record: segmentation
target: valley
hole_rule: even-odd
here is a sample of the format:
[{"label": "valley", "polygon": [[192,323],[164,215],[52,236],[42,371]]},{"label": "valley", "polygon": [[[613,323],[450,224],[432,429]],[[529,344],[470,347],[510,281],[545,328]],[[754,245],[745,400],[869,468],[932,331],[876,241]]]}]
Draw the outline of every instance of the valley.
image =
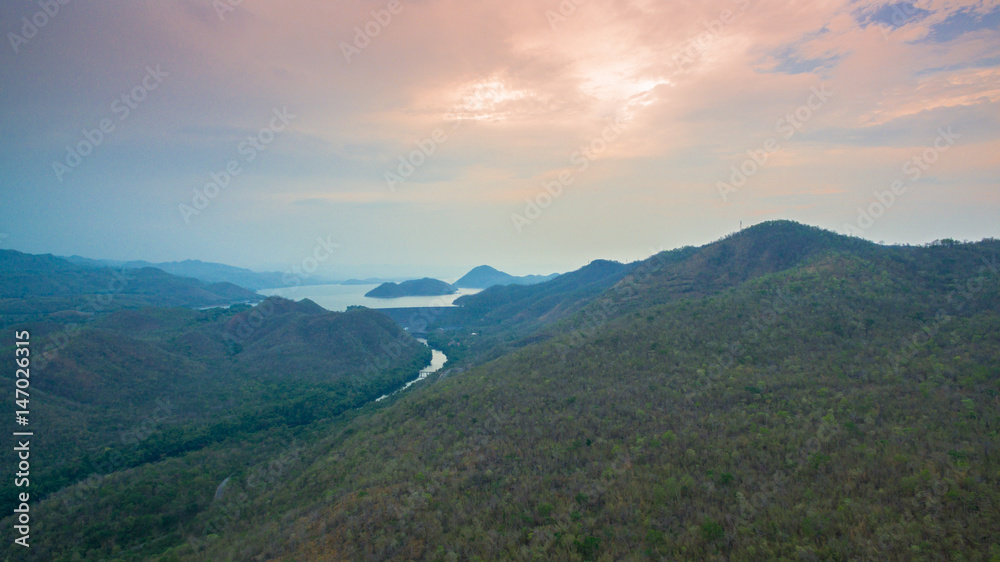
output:
[{"label": "valley", "polygon": [[[705,246],[667,251],[630,265],[602,260],[540,284],[497,286],[457,299],[454,307],[409,310],[408,330],[418,326],[423,343],[378,310],[328,312],[311,302],[268,297],[260,305],[210,309],[144,308],[118,310],[87,323],[35,381],[38,391],[40,503],[34,532],[51,538],[36,548],[48,559],[196,560],[241,559],[523,559],[833,558],[938,557],[957,551],[999,554],[1000,304],[997,241],[885,247],[791,222],[778,221],[746,229]],[[52,317],[22,326],[40,331]]]}]

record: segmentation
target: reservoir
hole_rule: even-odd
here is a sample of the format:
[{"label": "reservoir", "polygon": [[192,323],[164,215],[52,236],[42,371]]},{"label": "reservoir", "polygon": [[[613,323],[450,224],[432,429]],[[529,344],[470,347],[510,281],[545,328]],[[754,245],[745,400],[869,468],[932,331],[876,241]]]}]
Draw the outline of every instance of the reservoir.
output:
[{"label": "reservoir", "polygon": [[460,289],[457,293],[440,296],[426,296],[391,298],[390,299],[366,297],[363,295],[379,285],[374,284],[352,285],[329,284],[268,289],[262,289],[257,292],[265,296],[277,296],[297,301],[308,298],[325,309],[338,312],[345,311],[348,306],[357,305],[375,309],[425,307],[447,307],[454,306],[454,300],[462,296],[479,293],[482,289]]}]

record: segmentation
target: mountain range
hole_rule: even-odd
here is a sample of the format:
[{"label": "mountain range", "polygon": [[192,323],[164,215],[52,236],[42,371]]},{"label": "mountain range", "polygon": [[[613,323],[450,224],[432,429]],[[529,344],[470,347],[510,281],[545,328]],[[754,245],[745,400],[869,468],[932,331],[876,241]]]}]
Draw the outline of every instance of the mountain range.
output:
[{"label": "mountain range", "polygon": [[133,269],[83,266],[49,255],[32,255],[10,250],[0,250],[0,324],[46,319],[61,321],[72,319],[83,320],[119,309],[146,306],[164,306],[203,307],[227,305],[239,302],[257,302],[264,298],[254,292],[228,282],[208,283],[190,278],[174,276],[156,268]]},{"label": "mountain range", "polygon": [[[752,226],[704,246],[677,248],[631,264],[601,260],[543,283],[492,287],[457,300],[458,307],[428,309],[423,337],[448,357],[446,368],[404,392],[375,403],[369,398],[399,385],[427,360],[428,350],[377,310],[326,313],[311,303],[269,299],[258,305],[201,311],[161,307],[119,311],[89,319],[43,372],[38,391],[47,435],[43,501],[32,506],[39,559],[208,560],[420,560],[987,559],[1000,556],[1000,241],[941,241],[923,246],[884,246],[786,220]],[[50,318],[28,325],[42,337],[60,321]],[[0,556],[14,558],[19,547],[4,544]]]},{"label": "mountain range", "polygon": [[223,264],[193,260],[154,263],[141,260],[124,261],[108,260],[96,260],[73,255],[64,259],[75,264],[99,268],[106,267],[130,269],[155,268],[177,276],[194,278],[208,283],[227,282],[252,290],[271,288],[278,288],[299,285],[308,285],[336,283],[335,281],[315,276],[304,277],[287,273],[271,272],[257,272],[247,269]]}]

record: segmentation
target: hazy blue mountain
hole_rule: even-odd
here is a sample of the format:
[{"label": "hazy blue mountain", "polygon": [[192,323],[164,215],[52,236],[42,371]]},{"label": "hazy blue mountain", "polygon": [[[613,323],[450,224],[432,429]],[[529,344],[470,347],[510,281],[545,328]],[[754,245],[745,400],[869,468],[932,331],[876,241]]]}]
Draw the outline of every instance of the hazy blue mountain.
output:
[{"label": "hazy blue mountain", "polygon": [[452,294],[458,291],[451,285],[439,280],[427,278],[405,281],[400,283],[386,282],[365,294],[366,297],[383,298],[394,298],[410,296],[435,296]]},{"label": "hazy blue mountain", "polygon": [[541,275],[513,276],[487,265],[482,265],[472,269],[452,285],[459,288],[479,288],[484,289],[496,285],[530,285],[545,282],[554,279],[559,274]]},{"label": "hazy blue mountain", "polygon": [[314,276],[297,276],[289,273],[271,272],[257,272],[247,269],[218,263],[189,260],[155,263],[142,260],[127,261],[105,260],[96,260],[73,255],[64,259],[76,264],[92,267],[110,267],[136,269],[148,267],[157,268],[173,275],[198,279],[209,283],[228,282],[253,290],[301,285],[309,285],[335,283],[336,281]]},{"label": "hazy blue mountain", "polygon": [[349,279],[336,283],[342,285],[361,285],[378,284],[388,282],[388,280],[380,278],[366,278],[364,279]]},{"label": "hazy blue mountain", "polygon": [[118,309],[151,306],[203,307],[224,305],[240,302],[254,302],[263,299],[257,293],[228,282],[207,283],[193,278],[175,276],[156,268],[125,269],[121,268],[82,266],[51,255],[33,255],[10,250],[0,250],[0,318],[4,324],[55,315],[68,316],[89,316]]}]

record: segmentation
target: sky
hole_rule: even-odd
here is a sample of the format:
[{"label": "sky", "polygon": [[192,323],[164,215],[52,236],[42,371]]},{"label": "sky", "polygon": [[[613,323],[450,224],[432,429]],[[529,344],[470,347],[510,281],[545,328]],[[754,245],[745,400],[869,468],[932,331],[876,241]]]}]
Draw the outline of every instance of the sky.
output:
[{"label": "sky", "polygon": [[262,0],[38,0],[0,4],[0,223],[0,247],[33,253],[157,261],[200,259],[277,272],[315,262],[317,274],[338,277],[371,275],[456,276],[476,265],[489,264],[514,274],[565,272],[599,258],[632,261],[664,249],[707,243],[745,226],[773,219],[789,219],[876,241],[920,244],[943,238],[976,240],[1000,235],[1000,2],[959,0],[904,2],[722,0],[712,1],[610,0],[363,0],[266,2]]}]

